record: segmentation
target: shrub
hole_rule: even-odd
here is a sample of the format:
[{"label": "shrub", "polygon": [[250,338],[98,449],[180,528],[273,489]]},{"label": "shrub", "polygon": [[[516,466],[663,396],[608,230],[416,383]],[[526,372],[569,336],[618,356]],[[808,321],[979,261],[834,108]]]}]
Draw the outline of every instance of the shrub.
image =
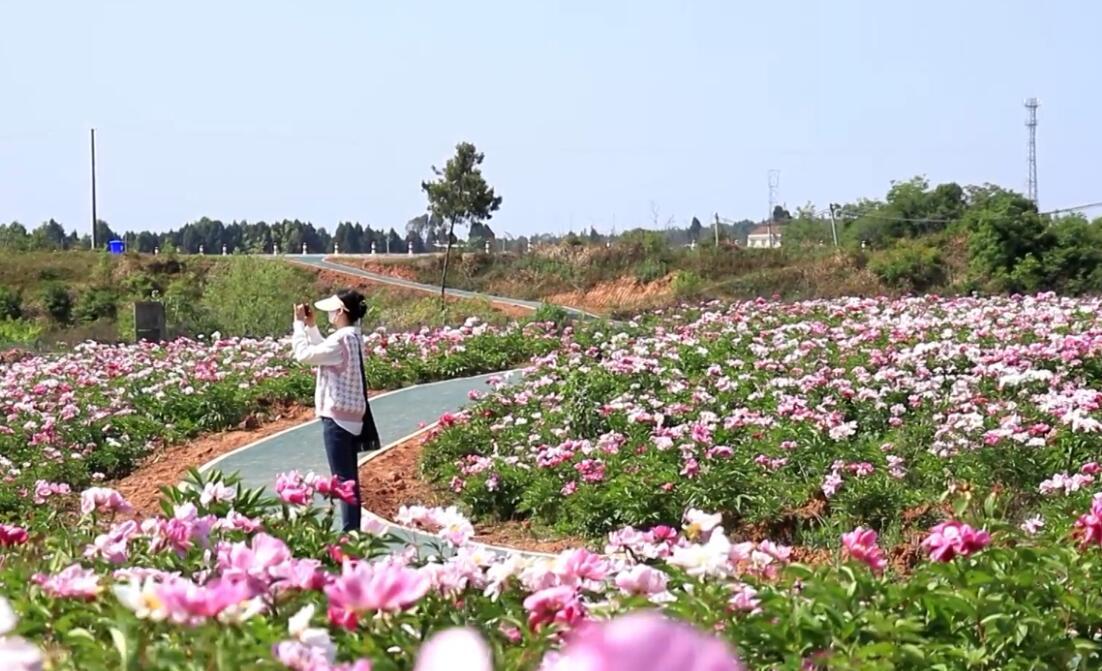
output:
[{"label": "shrub", "polygon": [[919,240],[903,240],[890,249],[872,258],[868,266],[876,276],[889,287],[907,291],[925,291],[944,282],[946,275],[945,263],[939,250],[927,243]]},{"label": "shrub", "polygon": [[95,288],[85,292],[78,297],[75,308],[75,316],[77,321],[81,323],[89,323],[104,319],[114,319],[117,313],[118,297],[113,291],[103,288]]},{"label": "shrub", "polygon": [[570,319],[569,313],[560,306],[544,303],[532,314],[532,321],[543,323],[553,323],[559,327],[565,325]]},{"label": "shrub", "polygon": [[227,334],[258,337],[273,336],[286,333],[290,327],[293,304],[312,299],[314,292],[314,277],[308,272],[280,263],[247,257],[225,262],[215,271],[202,292],[201,305],[213,328]]},{"label": "shrub", "polygon": [[636,264],[634,272],[635,277],[639,282],[646,283],[657,281],[667,274],[667,267],[665,263],[657,259],[648,257]]},{"label": "shrub", "polygon": [[22,303],[21,296],[14,290],[7,287],[0,287],[0,319],[19,319],[22,315]]},{"label": "shrub", "polygon": [[62,325],[70,323],[72,318],[72,300],[65,286],[57,283],[50,283],[43,287],[40,294],[40,298],[43,308],[55,322]]},{"label": "shrub", "polygon": [[38,341],[43,331],[42,327],[34,323],[22,320],[0,317],[0,345],[31,345]]},{"label": "shrub", "polygon": [[703,287],[703,281],[701,277],[695,273],[690,271],[680,271],[675,274],[672,283],[672,287],[674,294],[680,298],[692,298],[697,297],[702,293]]}]

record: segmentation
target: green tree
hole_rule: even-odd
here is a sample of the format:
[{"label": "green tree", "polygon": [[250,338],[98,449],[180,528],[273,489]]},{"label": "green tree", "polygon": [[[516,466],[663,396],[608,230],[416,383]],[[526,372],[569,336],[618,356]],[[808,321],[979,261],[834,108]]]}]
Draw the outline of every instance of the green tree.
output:
[{"label": "green tree", "polygon": [[818,214],[814,205],[810,202],[797,209],[796,217],[784,226],[782,241],[782,245],[786,247],[802,247],[824,245],[833,242],[829,220],[822,217]]},{"label": "green tree", "polygon": [[106,249],[107,245],[112,240],[120,239],[120,236],[112,230],[106,221],[101,220],[97,220],[95,224],[95,241],[97,248],[101,250]]},{"label": "green tree", "polygon": [[689,239],[694,242],[699,241],[703,227],[698,218],[694,216],[692,219],[688,229]]},{"label": "green tree", "polygon": [[30,245],[30,237],[25,227],[16,220],[5,226],[0,224],[0,249],[19,251],[24,251],[28,249]]},{"label": "green tree", "polygon": [[391,228],[388,232],[386,238],[386,243],[383,248],[387,250],[392,254],[405,252],[406,248],[405,243],[395,229]]},{"label": "green tree", "polygon": [[1046,281],[1049,287],[1071,295],[1102,290],[1102,218],[1091,224],[1084,216],[1076,214],[1055,219],[1050,224],[1048,230],[1052,246],[1046,251],[1042,260]]},{"label": "green tree", "polygon": [[[425,243],[420,234],[414,231],[409,231],[406,236],[405,243],[411,247],[414,254],[421,254],[427,251]],[[402,251],[407,251],[408,248],[404,247]]]},{"label": "green tree", "polygon": [[480,166],[485,156],[478,152],[473,144],[463,141],[457,145],[455,154],[447,163],[443,170],[433,167],[437,180],[422,182],[421,186],[427,197],[429,212],[448,223],[448,230],[446,250],[441,281],[441,301],[444,306],[447,276],[456,225],[469,225],[491,219],[494,212],[500,208],[502,200],[488,184],[482,175]]},{"label": "green tree", "polygon": [[1041,284],[1043,273],[1042,260],[1052,244],[1052,235],[1045,227],[1036,210],[1035,204],[1020,194],[1000,189],[986,188],[979,192],[961,223],[969,235],[970,264],[974,273],[993,282],[999,289],[1014,290],[1033,290]]},{"label": "green tree", "polygon": [[201,290],[201,315],[188,315],[187,320],[218,330],[225,335],[263,337],[286,333],[290,323],[292,305],[297,302],[307,302],[313,291],[314,280],[312,274],[289,265],[266,260],[246,257],[236,259],[219,267]]},{"label": "green tree", "polygon": [[50,219],[42,224],[31,233],[31,246],[36,249],[45,250],[60,250],[66,248],[66,234],[62,226],[54,220]]}]

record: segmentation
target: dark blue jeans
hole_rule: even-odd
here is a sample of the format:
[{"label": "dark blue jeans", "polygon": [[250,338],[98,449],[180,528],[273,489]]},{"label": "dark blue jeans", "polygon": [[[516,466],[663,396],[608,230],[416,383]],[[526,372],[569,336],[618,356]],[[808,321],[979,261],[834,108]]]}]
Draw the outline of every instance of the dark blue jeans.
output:
[{"label": "dark blue jeans", "polygon": [[343,481],[351,480],[355,481],[356,504],[340,502],[343,527],[343,531],[360,531],[361,513],[358,471],[358,451],[360,439],[339,426],[335,421],[329,418],[322,418],[324,444],[331,472]]}]

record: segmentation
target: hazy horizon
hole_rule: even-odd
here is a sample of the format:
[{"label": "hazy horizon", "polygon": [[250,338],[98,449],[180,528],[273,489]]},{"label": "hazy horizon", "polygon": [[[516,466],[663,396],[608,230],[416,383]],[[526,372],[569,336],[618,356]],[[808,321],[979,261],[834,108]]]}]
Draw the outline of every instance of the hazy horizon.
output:
[{"label": "hazy horizon", "polygon": [[778,201],[788,207],[882,197],[892,181],[924,173],[932,182],[993,183],[1024,192],[1027,173],[1024,98],[1039,97],[1039,205],[1046,210],[1102,200],[1089,163],[1102,149],[1095,116],[1099,98],[1088,76],[1102,56],[1094,29],[1102,18],[1102,5],[1082,0],[1043,6],[1022,1],[930,2],[909,6],[860,0],[801,2],[791,0],[751,6],[718,1],[652,2],[475,3],[409,2],[396,7],[343,1],[311,6],[288,2],[189,3],[185,8],[129,2],[2,3],[0,21],[7,29],[0,53],[0,222],[19,221],[31,229],[50,217],[83,234],[90,223],[88,129],[97,128],[98,214],[116,230],[169,230],[206,215],[221,221],[303,219],[332,231],[343,220],[396,231],[426,208],[419,184],[465,139],[485,153],[484,174],[505,200],[490,225],[496,232],[518,235],[653,225],[652,202],[662,225],[671,215],[680,227],[693,216],[762,219],[768,212],[767,171],[780,170]]}]

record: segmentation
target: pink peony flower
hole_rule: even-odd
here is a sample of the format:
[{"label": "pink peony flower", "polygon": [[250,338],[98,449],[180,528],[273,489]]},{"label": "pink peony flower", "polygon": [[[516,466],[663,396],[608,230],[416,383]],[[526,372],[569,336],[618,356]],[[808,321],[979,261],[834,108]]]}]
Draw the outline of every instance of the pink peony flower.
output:
[{"label": "pink peony flower", "polygon": [[842,542],[845,553],[853,559],[866,563],[875,574],[881,574],[887,565],[887,561],[877,543],[877,532],[863,527],[858,527],[852,531],[842,535]]},{"label": "pink peony flower", "polygon": [[297,471],[293,471],[286,473],[281,473],[277,475],[275,486],[276,493],[282,501],[294,505],[309,505],[313,496],[313,488],[308,485]]},{"label": "pink peony flower", "polygon": [[1082,536],[1081,541],[1083,545],[1102,545],[1102,497],[1097,496],[1093,499],[1089,512],[1079,517],[1075,523],[1075,527]]},{"label": "pink peony flower", "polygon": [[739,611],[747,612],[754,614],[761,612],[760,605],[760,599],[757,598],[757,591],[751,586],[741,582],[739,583],[733,583],[730,587],[733,593],[729,601],[730,608]]},{"label": "pink peony flower", "polygon": [[113,525],[107,534],[98,535],[93,543],[86,546],[84,557],[101,557],[112,564],[122,564],[127,560],[129,553],[129,540],[139,533],[137,522],[131,520]]},{"label": "pink peony flower", "polygon": [[574,588],[569,586],[557,586],[547,588],[530,595],[523,602],[525,609],[529,612],[528,625],[533,630],[537,630],[545,624],[555,623],[572,626],[585,617],[585,610]]},{"label": "pink peony flower", "polygon": [[291,551],[283,541],[264,533],[259,533],[251,541],[249,546],[242,542],[219,546],[218,552],[218,568],[224,575],[255,579],[267,586],[275,576],[276,569],[292,559]]},{"label": "pink peony flower", "polygon": [[333,626],[350,631],[354,631],[358,627],[359,616],[355,611],[349,610],[335,605],[331,603],[328,607],[327,612],[328,619]]},{"label": "pink peony flower", "polygon": [[430,581],[415,569],[384,562],[344,562],[341,573],[324,589],[332,607],[359,614],[376,611],[399,611],[415,603],[423,597],[430,587]]},{"label": "pink peony flower", "polygon": [[457,668],[463,671],[493,671],[492,656],[489,648],[477,632],[468,628],[453,628],[435,634],[422,646],[418,654],[414,671],[452,671]]},{"label": "pink peony flower", "polygon": [[101,487],[91,487],[81,492],[81,511],[83,515],[88,515],[95,511],[106,513],[113,513],[117,512],[128,513],[133,510],[132,506],[120,493],[113,489]]},{"label": "pink peony flower", "polygon": [[39,505],[44,505],[49,497],[56,496],[63,496],[69,494],[71,490],[68,484],[62,483],[55,483],[42,480],[38,480],[35,484],[34,495],[34,502]]},{"label": "pink peony flower", "polygon": [[44,665],[42,653],[38,648],[24,639],[17,637],[2,637],[0,641],[0,667],[8,671],[42,671]]},{"label": "pink peony flower", "polygon": [[330,664],[331,660],[325,648],[314,646],[295,640],[286,640],[273,645],[272,652],[275,659],[292,671],[328,671],[332,668]]},{"label": "pink peony flower", "polygon": [[745,668],[727,644],[686,624],[667,619],[655,613],[634,613],[606,622],[584,624],[570,636],[560,656],[551,663],[547,671],[666,671],[675,669],[679,671],[744,671]]},{"label": "pink peony flower", "polygon": [[598,555],[583,548],[562,551],[556,558],[553,570],[563,585],[577,586],[588,581],[598,582],[603,580],[608,573],[608,563]]},{"label": "pink peony flower", "polygon": [[236,489],[227,486],[220,482],[208,482],[204,487],[200,495],[200,503],[204,506],[208,506],[212,503],[219,502],[228,502],[233,501],[236,497]]},{"label": "pink peony flower", "polygon": [[222,577],[201,586],[185,578],[174,578],[167,580],[155,590],[169,618],[179,624],[197,625],[209,618],[215,617],[257,597],[257,591],[242,578],[232,578]]},{"label": "pink peony flower", "polygon": [[9,635],[15,628],[18,623],[18,619],[7,600],[0,595],[0,667],[6,671],[42,671],[44,662],[42,653],[37,647],[20,637]]},{"label": "pink peony flower", "polygon": [[665,591],[667,587],[668,577],[664,572],[642,564],[638,564],[619,573],[615,579],[616,586],[626,594],[637,595],[654,595]]},{"label": "pink peony flower", "polygon": [[41,586],[48,595],[55,598],[75,598],[85,600],[92,600],[98,595],[101,589],[98,576],[92,571],[85,569],[78,564],[74,564],[53,575],[37,574],[32,577],[32,581]]},{"label": "pink peony flower", "polygon": [[983,549],[990,543],[990,534],[984,530],[977,530],[968,525],[955,521],[950,521],[939,524],[932,529],[929,536],[922,541],[922,546],[929,551],[931,559],[942,562],[947,562],[958,556],[968,556]]},{"label": "pink peony flower", "polygon": [[352,504],[358,503],[358,499],[354,480],[343,481],[336,475],[327,478],[311,473],[306,476],[304,481],[307,487],[315,489],[318,493],[332,499],[337,499]]},{"label": "pink peony flower", "polygon": [[[547,671],[746,671],[744,667],[731,649],[721,640],[682,623],[667,619],[657,614],[642,612],[604,622],[584,624],[570,635],[561,654],[552,653],[544,659],[540,669]],[[414,671],[450,671],[457,668],[457,661],[462,660],[461,668],[471,671],[490,671],[494,668],[492,654],[476,631],[469,629],[451,629],[436,634],[425,643],[418,656]]]},{"label": "pink peony flower", "polygon": [[27,542],[28,538],[28,534],[27,530],[19,526],[4,524],[0,524],[0,546],[9,547],[21,545]]},{"label": "pink peony flower", "polygon": [[298,559],[294,558],[270,568],[268,573],[277,580],[272,586],[274,590],[296,589],[306,591],[321,589],[327,583],[328,575],[323,569],[320,561],[313,559]]}]

